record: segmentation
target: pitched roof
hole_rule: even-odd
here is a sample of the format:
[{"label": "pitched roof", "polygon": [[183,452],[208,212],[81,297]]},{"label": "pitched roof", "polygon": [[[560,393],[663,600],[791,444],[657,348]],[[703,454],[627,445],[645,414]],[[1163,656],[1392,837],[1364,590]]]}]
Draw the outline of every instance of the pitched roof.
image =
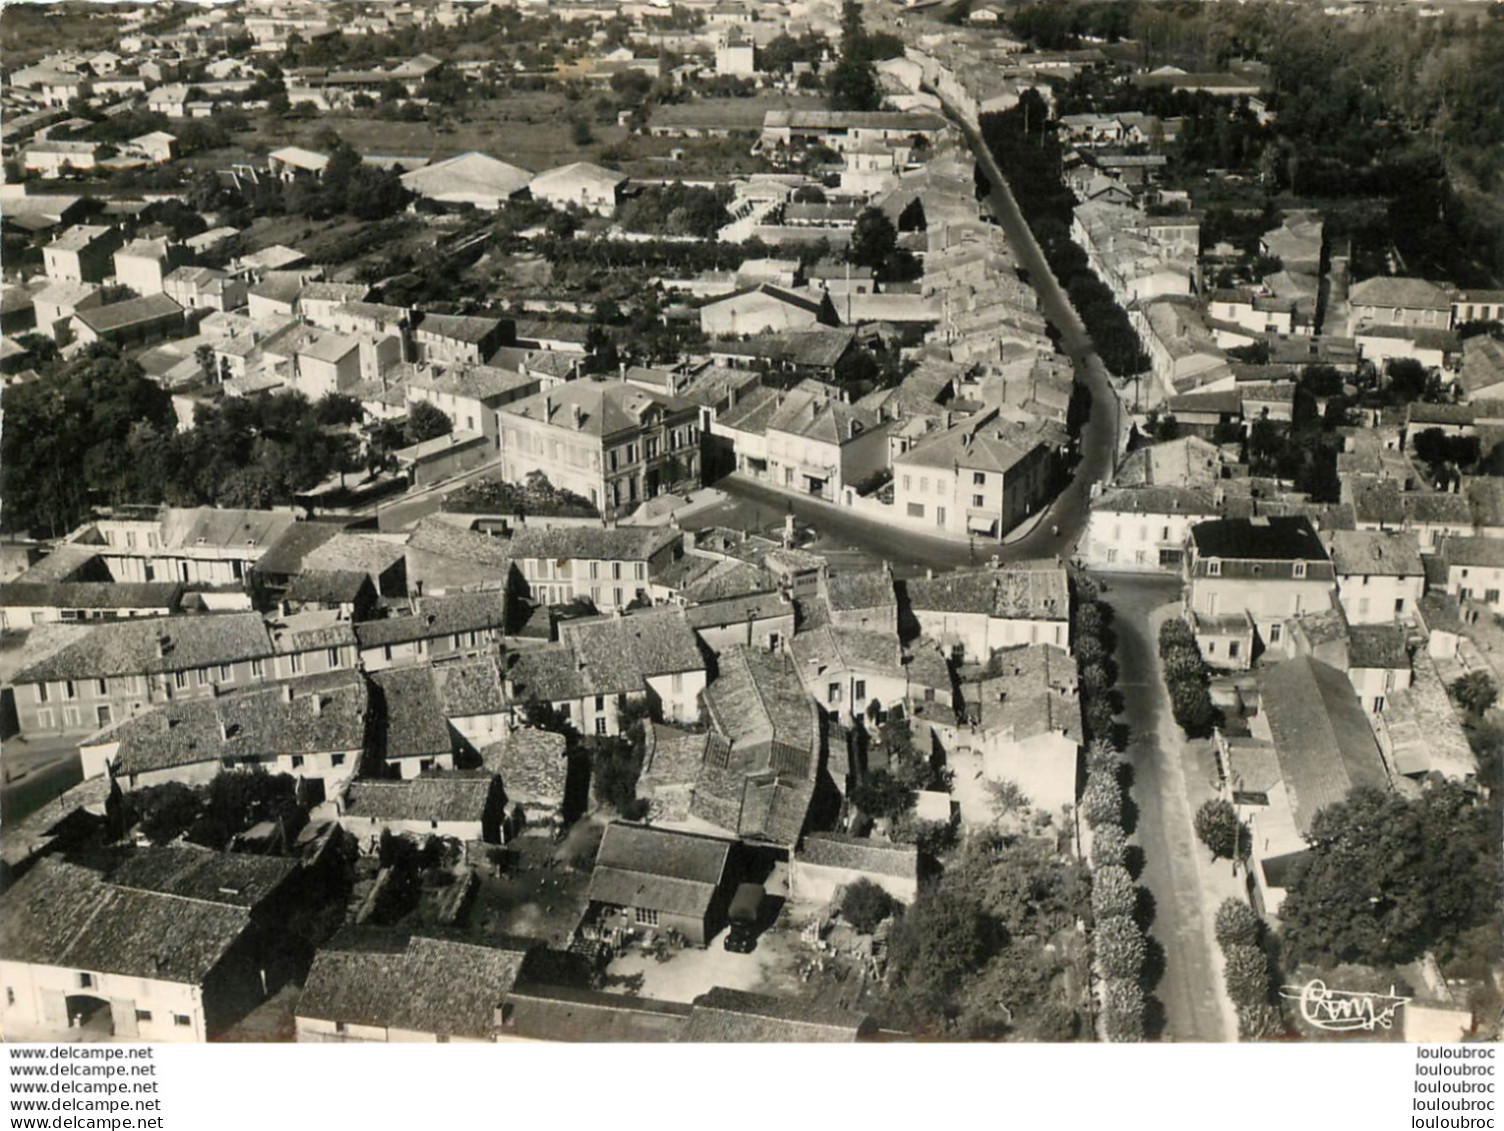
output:
[{"label": "pitched roof", "polygon": [[183,586],[177,582],[152,582],[142,583],[120,582],[13,582],[0,584],[0,607],[47,607],[89,609],[135,609],[160,608],[175,610],[181,601]]},{"label": "pitched roof", "polygon": [[811,833],[805,837],[797,859],[812,865],[846,869],[918,881],[918,851],[915,846],[891,843],[833,833]]},{"label": "pitched roof", "polygon": [[896,595],[891,574],[884,568],[874,570],[860,571],[847,571],[831,574],[827,582],[827,598],[829,606],[833,611],[851,611],[879,607],[896,606]]},{"label": "pitched roof", "polygon": [[906,453],[894,460],[895,467],[902,465],[999,472],[1009,472],[1042,444],[1037,424],[1030,428],[1021,421],[1003,420],[995,409],[967,419],[922,439]]},{"label": "pitched roof", "polygon": [[506,590],[496,589],[418,598],[414,602],[416,611],[411,614],[360,622],[353,627],[361,649],[365,649],[476,631],[499,629],[505,627],[506,607]]},{"label": "pitched roof", "polygon": [[1258,674],[1261,708],[1267,719],[1298,830],[1306,835],[1318,810],[1344,799],[1355,786],[1389,787],[1389,779],[1368,721],[1346,674],[1306,655],[1269,666]]},{"label": "pitched roof", "polygon": [[693,1042],[850,1042],[876,1033],[876,1024],[868,1015],[836,1007],[818,1005],[807,1000],[782,998],[722,987],[716,987],[694,999],[683,1040]]},{"label": "pitched roof", "polygon": [[451,340],[469,343],[479,343],[500,330],[504,323],[499,319],[486,317],[424,313],[417,327],[417,334],[429,334]]},{"label": "pitched roof", "polygon": [[1348,669],[1369,668],[1408,671],[1411,665],[1406,628],[1396,624],[1370,624],[1366,625],[1351,625],[1348,630]]},{"label": "pitched roof", "polygon": [[1328,556],[1310,521],[1303,516],[1275,516],[1258,519],[1221,519],[1195,524],[1189,534],[1202,558],[1327,561]]},{"label": "pitched roof", "polygon": [[164,293],[159,293],[93,308],[75,310],[73,316],[97,333],[105,333],[128,326],[180,314],[183,308],[175,301]]},{"label": "pitched roof", "polygon": [[611,188],[628,181],[627,175],[587,162],[575,162],[538,173],[531,180],[529,187],[532,191],[557,189],[562,186],[585,182],[596,188]]},{"label": "pitched roof", "polygon": [[256,564],[256,571],[264,575],[292,575],[301,572],[306,555],[344,529],[344,523],[323,521],[294,522],[277,532]]},{"label": "pitched roof", "polygon": [[377,753],[387,759],[451,753],[453,746],[449,725],[438,696],[431,667],[423,666],[390,668],[371,674],[373,697],[372,709],[379,711],[374,746]]},{"label": "pitched roof", "polygon": [[402,182],[405,187],[421,196],[443,200],[449,197],[481,196],[510,197],[526,188],[533,175],[529,171],[473,150],[468,153],[461,153],[403,175]]},{"label": "pitched roof", "polygon": [[[818,710],[804,691],[790,659],[784,653],[737,647],[720,654],[718,677],[706,688],[706,703],[717,730],[731,740],[727,765],[744,773],[772,769],[798,778],[813,777],[818,751]],[[770,744],[787,750],[770,754],[761,748]]]},{"label": "pitched roof", "polygon": [[347,532],[339,532],[312,549],[303,557],[302,568],[306,570],[354,570],[378,577],[404,558],[404,550],[402,546],[376,538]]},{"label": "pitched roof", "polygon": [[[675,414],[692,410],[691,403],[666,394],[650,392],[637,385],[619,381],[600,381],[580,378],[502,407],[501,413],[546,423],[599,439],[641,427],[645,416],[653,412]],[[579,422],[575,420],[575,410],[579,409]]]},{"label": "pitched roof", "polygon": [[292,603],[335,605],[353,603],[359,599],[363,590],[370,588],[374,596],[374,589],[369,574],[362,571],[348,570],[310,570],[299,574],[290,581],[283,595],[285,600]]},{"label": "pitched roof", "polygon": [[1070,615],[1066,569],[1054,564],[1022,562],[996,570],[960,570],[930,578],[910,578],[905,584],[910,607],[917,611],[975,613],[1009,619],[1064,620]]},{"label": "pitched roof", "polygon": [[22,670],[12,678],[17,685],[42,681],[148,674],[192,669],[272,656],[274,650],[268,630],[259,613],[235,613],[186,617],[133,619],[94,624],[80,639]]},{"label": "pitched roof", "polygon": [[681,1039],[692,1007],[688,1004],[619,993],[562,986],[529,984],[514,989],[505,1002],[509,1018],[506,1031],[526,1039],[572,1042],[667,1042]]},{"label": "pitched roof", "polygon": [[1004,731],[1017,741],[1057,731],[1079,744],[1084,741],[1077,674],[1074,662],[1062,649],[1050,644],[1036,644],[1002,650],[994,654],[977,689],[981,727],[986,732]]},{"label": "pitched roof", "polygon": [[706,914],[725,876],[731,845],[728,840],[616,822],[608,825],[599,850],[589,889],[590,901],[630,907],[643,907],[686,916]]},{"label": "pitched roof", "polygon": [[498,1010],[517,981],[527,952],[523,947],[482,945],[420,936],[403,937],[363,936],[352,933],[337,937],[316,953],[296,1008],[299,1017],[428,1034],[486,1039],[496,1034]]},{"label": "pitched roof", "polygon": [[1371,576],[1424,577],[1424,572],[1417,538],[1413,532],[1354,531],[1334,531],[1329,535],[1331,555],[1337,574],[1347,576]]},{"label": "pitched roof", "polygon": [[492,773],[481,771],[436,771],[406,780],[359,780],[350,782],[345,791],[342,812],[347,816],[380,820],[411,821],[471,822],[482,821],[498,780]]},{"label": "pitched roof", "polygon": [[407,548],[493,568],[497,578],[504,579],[508,577],[513,556],[512,543],[475,531],[465,530],[429,515],[421,520],[408,538]]},{"label": "pitched roof", "polygon": [[359,672],[339,671],[276,684],[258,686],[218,697],[174,701],[121,722],[90,739],[90,744],[120,743],[115,757],[116,773],[128,776],[204,762],[270,760],[279,756],[362,750],[367,736],[368,691]]},{"label": "pitched roof", "polygon": [[588,559],[634,561],[649,559],[666,546],[682,538],[682,534],[668,526],[644,526],[620,525],[615,527],[573,526],[544,529],[523,528],[513,536],[510,545],[513,558],[571,560]]},{"label": "pitched roof", "polygon": [[1421,279],[1377,276],[1364,280],[1352,286],[1349,292],[1349,302],[1352,307],[1368,306],[1409,309],[1450,309],[1452,299],[1446,290],[1434,283]]},{"label": "pitched roof", "polygon": [[680,607],[655,607],[620,616],[610,616],[569,621],[560,626],[560,639],[586,667],[592,686],[603,689],[617,688],[623,690],[640,688],[643,677],[704,670],[705,664],[694,632]]},{"label": "pitched roof", "polygon": [[1494,568],[1504,568],[1504,540],[1489,537],[1452,535],[1443,540],[1439,549],[1439,556],[1450,566]]},{"label": "pitched roof", "polygon": [[528,727],[519,727],[504,734],[501,740],[481,750],[486,770],[499,774],[508,797],[512,799],[563,799],[568,777],[567,744],[564,736],[554,732]]},{"label": "pitched roof", "polygon": [[490,714],[500,714],[506,707],[497,659],[490,654],[440,664],[433,669],[437,693],[445,715],[451,719]]},{"label": "pitched roof", "polygon": [[[250,924],[250,909],[245,904],[246,874],[257,862],[270,876],[273,871],[291,872],[294,862],[262,857],[233,857],[194,850],[138,849],[136,854],[173,853],[168,859],[194,877],[183,881],[192,894],[154,888],[172,888],[173,865],[166,865],[150,889],[116,885],[90,869],[53,857],[42,858],[0,898],[0,955],[10,961],[87,970],[145,979],[201,986]],[[228,869],[226,885],[218,882],[221,869]],[[276,886],[263,878],[257,889]],[[190,862],[184,851],[203,860]],[[228,886],[234,895],[220,891]]]}]

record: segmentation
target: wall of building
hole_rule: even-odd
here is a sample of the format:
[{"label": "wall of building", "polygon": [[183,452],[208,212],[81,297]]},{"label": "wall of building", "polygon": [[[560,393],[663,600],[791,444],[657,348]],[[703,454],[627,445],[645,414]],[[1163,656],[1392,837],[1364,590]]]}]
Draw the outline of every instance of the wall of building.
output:
[{"label": "wall of building", "polygon": [[1103,511],[1093,510],[1083,542],[1082,560],[1089,567],[1128,572],[1180,573],[1183,568],[1186,544],[1191,526],[1205,519],[1204,515]]},{"label": "wall of building", "polygon": [[1339,596],[1349,624],[1373,624],[1390,623],[1412,617],[1425,587],[1424,577],[1366,576],[1349,575],[1338,578]]},{"label": "wall of building", "polygon": [[791,882],[794,896],[800,902],[828,903],[833,899],[837,889],[851,884],[864,878],[880,887],[896,900],[905,904],[911,904],[917,896],[917,879],[894,876],[881,873],[813,864],[797,856],[793,857]]},{"label": "wall of building", "polygon": [[[29,1031],[46,1040],[45,1034],[57,1034],[53,1039],[67,1039],[69,1027],[66,997],[83,994],[109,1002],[116,1034],[142,1040],[181,1043],[203,1042],[208,1038],[200,990],[195,987],[179,983],[0,960],[0,983],[5,991],[0,1013],[7,1035]],[[94,983],[87,988],[80,984],[85,973]],[[151,1017],[138,1017],[138,1011]]]}]

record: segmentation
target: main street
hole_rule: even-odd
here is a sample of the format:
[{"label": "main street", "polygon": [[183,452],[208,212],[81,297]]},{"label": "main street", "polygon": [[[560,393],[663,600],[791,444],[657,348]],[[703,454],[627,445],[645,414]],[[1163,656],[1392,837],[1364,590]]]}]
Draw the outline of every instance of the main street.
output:
[{"label": "main street", "polygon": [[1164,974],[1153,992],[1165,1009],[1163,1035],[1178,1040],[1222,1041],[1236,1039],[1236,1023],[1222,989],[1221,961],[1212,930],[1214,912],[1223,899],[1240,894],[1227,860],[1210,864],[1207,851],[1195,836],[1192,820],[1194,808],[1215,794],[1210,782],[1216,770],[1208,741],[1187,741],[1174,721],[1158,658],[1157,628],[1180,593],[1177,578],[1113,574],[1103,598],[1113,607],[1119,682],[1130,739],[1125,756],[1133,771],[1132,798],[1138,810],[1132,841],[1144,850],[1144,868],[1137,881],[1152,894],[1155,913],[1147,931],[1164,948]]}]

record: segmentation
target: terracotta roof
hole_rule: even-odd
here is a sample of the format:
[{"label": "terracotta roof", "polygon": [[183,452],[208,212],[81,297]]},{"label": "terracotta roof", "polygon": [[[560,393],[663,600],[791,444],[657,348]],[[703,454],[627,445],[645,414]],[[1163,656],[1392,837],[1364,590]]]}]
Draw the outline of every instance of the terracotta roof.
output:
[{"label": "terracotta roof", "polygon": [[1414,532],[1358,531],[1333,531],[1329,536],[1331,555],[1337,574],[1348,576],[1372,576],[1423,577],[1424,573],[1418,542]]},{"label": "terracotta roof", "polygon": [[175,701],[121,722],[88,740],[91,746],[119,742],[115,762],[117,774],[129,776],[181,766],[232,759],[238,763],[271,761],[280,755],[305,755],[329,752],[361,751],[366,742],[369,699],[365,681],[358,672],[340,671],[269,685],[262,685],[219,697]]},{"label": "terracotta roof", "polygon": [[918,849],[913,845],[896,844],[833,833],[811,833],[805,837],[797,859],[813,865],[845,869],[915,881],[918,877]]},{"label": "terracotta roof", "polygon": [[379,754],[387,759],[447,754],[453,750],[450,728],[438,697],[432,670],[426,666],[386,668],[370,675],[374,690],[372,709],[380,712],[375,747]]},{"label": "terracotta roof", "polygon": [[678,915],[701,916],[707,913],[725,876],[732,841],[616,822],[608,825],[599,850],[589,889],[589,899],[593,902],[654,909]]},{"label": "terracotta roof", "polygon": [[498,789],[498,778],[491,773],[480,771],[432,771],[415,778],[403,780],[361,780],[350,782],[345,791],[342,813],[350,817],[403,821],[479,822],[483,819]]},{"label": "terracotta roof", "polygon": [[274,649],[264,621],[256,612],[169,618],[145,618],[99,623],[90,627],[85,636],[14,675],[12,682],[17,685],[47,680],[98,678],[185,670],[272,656]]},{"label": "terracotta roof", "polygon": [[[1016,742],[1048,733],[1060,733],[1080,744],[1084,741],[1076,667],[1073,660],[1061,649],[1053,645],[1037,644],[1002,650],[995,653],[975,691],[980,705],[980,726],[986,732],[1007,731]],[[965,690],[968,699],[974,694],[969,686]]]},{"label": "terracotta roof", "polygon": [[1355,786],[1370,786],[1387,790],[1389,781],[1380,752],[1360,703],[1346,675],[1323,662],[1302,656],[1273,665],[1258,674],[1262,710],[1267,718],[1298,830],[1306,836],[1317,811],[1344,799]]},{"label": "terracotta roof", "polygon": [[503,589],[418,598],[414,601],[416,613],[362,622],[353,627],[361,649],[377,647],[474,631],[488,631],[505,627],[506,595]]},{"label": "terracotta roof", "polygon": [[1371,668],[1408,671],[1411,665],[1406,629],[1399,625],[1372,624],[1368,625],[1351,625],[1348,630],[1348,669]]},{"label": "terracotta roof", "polygon": [[433,676],[442,709],[447,717],[454,718],[502,713],[506,708],[498,661],[493,655],[482,655],[477,657],[443,663],[433,668]]},{"label": "terracotta roof", "polygon": [[529,727],[521,727],[507,732],[500,741],[481,750],[486,770],[499,774],[509,800],[529,799],[562,802],[566,787],[568,767],[565,737],[561,734]]},{"label": "terracotta roof", "polygon": [[[294,862],[266,858],[236,857],[204,852],[202,862],[192,865],[196,878],[193,896],[115,885],[92,870],[52,857],[41,859],[0,900],[0,953],[6,960],[200,986],[250,926],[250,912],[241,896],[250,859],[271,871],[291,872]],[[171,887],[169,865],[157,883]],[[216,882],[219,869],[229,869],[225,886]],[[174,850],[138,849],[140,855]],[[175,854],[170,859],[186,865],[187,859]],[[233,896],[219,891],[221,885],[232,888]]]},{"label": "terracotta roof", "polygon": [[597,688],[626,690],[639,688],[643,677],[705,670],[705,664],[697,639],[681,608],[660,607],[617,617],[603,617],[570,621],[560,625],[560,639],[586,667],[591,681]]},{"label": "terracotta roof", "polygon": [[821,1006],[806,1000],[781,998],[722,987],[717,987],[694,999],[688,1025],[682,1039],[692,1042],[851,1042],[876,1033],[876,1024],[868,1015],[831,1006]]},{"label": "terracotta roof", "polygon": [[891,575],[886,569],[862,571],[840,572],[829,575],[827,586],[827,600],[832,611],[850,611],[891,606],[896,607],[896,596]]},{"label": "terracotta roof", "polygon": [[485,1040],[496,1033],[500,1006],[518,979],[526,954],[525,948],[492,946],[423,937],[363,937],[347,934],[332,941],[316,953],[295,1011],[301,1017],[395,1030]]},{"label": "terracotta roof", "polygon": [[513,990],[506,1000],[507,1032],[526,1039],[572,1042],[667,1042],[681,1039],[691,1010],[689,1004],[659,1000],[632,995],[559,986],[530,984]]}]

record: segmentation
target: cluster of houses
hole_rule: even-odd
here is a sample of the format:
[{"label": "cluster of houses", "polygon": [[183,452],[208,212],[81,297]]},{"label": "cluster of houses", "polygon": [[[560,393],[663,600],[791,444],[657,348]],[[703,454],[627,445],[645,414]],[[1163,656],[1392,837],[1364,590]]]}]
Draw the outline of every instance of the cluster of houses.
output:
[{"label": "cluster of houses", "polygon": [[[388,835],[456,840],[478,862],[486,846],[559,833],[581,814],[566,734],[613,737],[643,717],[642,822],[610,824],[598,853],[578,934],[588,940],[658,929],[703,946],[725,927],[731,894],[756,861],[778,860],[788,897],[824,906],[843,885],[866,876],[906,902],[917,894],[916,847],[855,831],[850,792],[870,764],[866,731],[896,717],[908,720],[917,750],[965,768],[966,790],[920,796],[936,820],[990,821],[985,782],[1018,781],[1072,849],[1082,727],[1070,636],[1071,587],[1059,562],[1018,563],[902,582],[886,568],[832,574],[819,556],[745,532],[528,515],[505,539],[472,530],[473,516],[424,518],[413,531],[389,535],[285,512],[163,509],[110,512],[77,529],[45,555],[12,554],[0,593],[7,629],[26,638],[6,691],[7,711],[20,738],[77,743],[86,779],[54,805],[6,829],[4,857],[16,884],[1,897],[0,967],[8,1032],[91,1025],[164,1039],[202,1040],[229,1025],[265,975],[276,917],[306,904],[334,837],[374,854]],[[658,1007],[524,974],[532,940],[509,948],[367,934],[355,925],[317,949],[297,1014],[299,1040],[579,1038],[554,1010],[618,1011],[629,1034],[639,1010],[670,1039],[706,1039],[702,1026],[788,1026],[789,1040],[872,1037],[871,1021],[853,1014],[823,1037],[818,1009],[762,997]],[[118,868],[64,862],[69,838],[119,819],[121,794],[257,771],[291,775],[310,825],[277,855],[219,853],[189,845],[135,849]],[[174,901],[203,890],[202,917],[151,940]],[[153,960],[153,949],[182,934],[191,963]],[[423,1004],[442,982],[452,1009]],[[128,939],[116,950],[91,943],[97,937]],[[272,827],[243,837],[276,842]],[[67,907],[67,923],[40,908]]]},{"label": "cluster of houses", "polygon": [[1174,575],[1184,582],[1183,612],[1208,666],[1228,676],[1215,684],[1230,723],[1219,735],[1228,794],[1253,830],[1253,872],[1263,906],[1278,908],[1291,862],[1304,850],[1313,815],[1357,784],[1413,791],[1432,774],[1464,782],[1476,773],[1475,758],[1445,688],[1467,672],[1482,671],[1497,679],[1491,634],[1504,590],[1504,507],[1497,480],[1465,477],[1454,492],[1432,490],[1413,458],[1413,438],[1437,406],[1413,405],[1410,420],[1344,429],[1347,450],[1339,454],[1342,502],[1319,504],[1276,481],[1253,478],[1227,453],[1197,434],[1140,449],[1128,456],[1115,482],[1097,493],[1079,556],[1089,568]]}]

